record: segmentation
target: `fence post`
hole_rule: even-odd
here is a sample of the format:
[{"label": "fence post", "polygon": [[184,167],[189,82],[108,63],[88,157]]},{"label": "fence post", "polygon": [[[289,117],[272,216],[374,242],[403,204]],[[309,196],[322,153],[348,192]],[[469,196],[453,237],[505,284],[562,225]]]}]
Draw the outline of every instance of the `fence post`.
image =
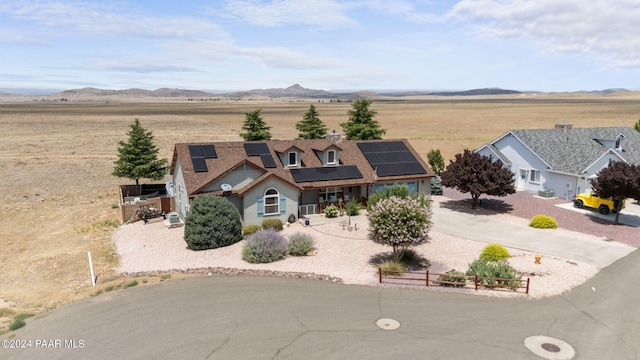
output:
[{"label": "fence post", "polygon": [[474,278],[475,285],[475,289],[477,292],[478,288],[478,275],[475,275],[475,280]]},{"label": "fence post", "polygon": [[429,285],[429,272],[427,269],[426,274],[426,287],[430,286]]},{"label": "fence post", "polygon": [[379,269],[379,283],[382,283],[382,272],[381,268],[377,268]]},{"label": "fence post", "polygon": [[527,296],[529,292],[530,278],[527,278],[526,291]]}]

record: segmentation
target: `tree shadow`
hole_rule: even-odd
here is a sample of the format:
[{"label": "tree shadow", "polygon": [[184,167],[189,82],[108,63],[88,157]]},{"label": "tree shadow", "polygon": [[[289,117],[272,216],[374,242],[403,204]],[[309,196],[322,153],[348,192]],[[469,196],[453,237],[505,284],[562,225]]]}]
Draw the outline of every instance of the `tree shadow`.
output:
[{"label": "tree shadow", "polygon": [[[430,261],[425,257],[412,250],[408,250],[413,252],[413,254],[402,259],[401,260],[405,267],[407,271],[417,271],[429,269],[432,265]],[[394,259],[394,254],[391,250],[390,252],[379,253],[371,256],[368,263],[376,267],[385,262]]]},{"label": "tree shadow", "polygon": [[620,213],[619,224],[615,224],[615,214],[607,215],[611,218],[603,218],[594,215],[588,214],[588,219],[597,224],[607,226],[616,226],[634,228],[640,227],[638,225],[628,224],[629,219],[628,221],[627,217],[623,217],[624,213]]},{"label": "tree shadow", "polygon": [[480,203],[476,209],[472,209],[472,198],[467,199],[440,201],[440,207],[459,212],[477,215],[485,215],[506,214],[510,213],[514,210],[513,205],[500,199],[488,198],[480,198]]}]

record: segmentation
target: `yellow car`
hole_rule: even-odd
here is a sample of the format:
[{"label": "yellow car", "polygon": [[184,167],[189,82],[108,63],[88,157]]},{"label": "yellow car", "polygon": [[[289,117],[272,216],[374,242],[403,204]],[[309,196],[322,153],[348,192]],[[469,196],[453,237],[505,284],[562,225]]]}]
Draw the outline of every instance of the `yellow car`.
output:
[{"label": "yellow car", "polygon": [[[601,198],[594,192],[589,193],[582,193],[575,196],[573,204],[575,208],[580,208],[587,207],[597,209],[599,210],[600,214],[606,215],[610,213],[616,211],[616,201],[611,198]],[[623,199],[621,209],[625,207],[625,202]]]}]

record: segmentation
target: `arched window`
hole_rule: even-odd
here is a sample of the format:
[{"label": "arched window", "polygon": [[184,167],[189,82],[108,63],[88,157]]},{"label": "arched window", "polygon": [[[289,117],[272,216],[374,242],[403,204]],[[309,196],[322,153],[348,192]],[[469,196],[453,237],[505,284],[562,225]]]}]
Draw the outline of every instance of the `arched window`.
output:
[{"label": "arched window", "polygon": [[265,192],[264,197],[264,215],[276,215],[280,213],[280,209],[279,205],[280,203],[278,190],[271,188]]}]

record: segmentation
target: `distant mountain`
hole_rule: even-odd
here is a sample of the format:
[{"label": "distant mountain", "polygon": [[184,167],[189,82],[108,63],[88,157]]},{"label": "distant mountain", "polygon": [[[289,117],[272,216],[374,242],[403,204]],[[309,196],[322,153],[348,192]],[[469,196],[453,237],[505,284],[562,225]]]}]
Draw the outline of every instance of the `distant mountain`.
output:
[{"label": "distant mountain", "polygon": [[246,91],[223,94],[226,96],[233,97],[249,97],[253,96],[258,97],[268,97],[272,98],[289,97],[303,97],[307,98],[322,97],[331,97],[335,96],[335,93],[322,90],[307,89],[297,84],[295,84],[286,88],[256,89]]},{"label": "distant mountain", "polygon": [[[305,88],[297,83],[286,88],[257,89],[225,93],[213,93],[204,91],[169,88],[162,88],[154,90],[149,90],[134,88],[119,90],[102,89],[90,87],[54,92],[48,92],[48,95],[38,95],[36,90],[30,91],[26,89],[0,89],[0,96],[6,97],[17,96],[46,96],[54,98],[95,97],[140,98],[191,98],[195,99],[210,98],[250,99],[271,98],[284,98],[331,99],[347,101],[363,97],[370,98],[382,98],[412,96],[471,96],[494,95],[508,95],[523,94],[523,92],[499,88],[485,88],[462,91],[418,91],[376,92],[371,91],[337,92]],[[623,88],[608,89],[592,91],[578,91],[572,93],[581,94],[606,95],[621,92],[627,92],[631,91]]]}]

